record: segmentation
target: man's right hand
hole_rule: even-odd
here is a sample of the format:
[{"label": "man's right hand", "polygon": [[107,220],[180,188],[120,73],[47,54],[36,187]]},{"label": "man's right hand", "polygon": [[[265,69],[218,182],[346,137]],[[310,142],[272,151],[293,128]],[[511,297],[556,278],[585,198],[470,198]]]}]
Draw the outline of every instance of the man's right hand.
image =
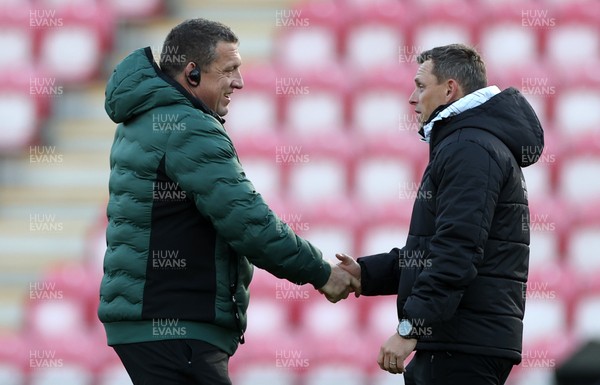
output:
[{"label": "man's right hand", "polygon": [[330,302],[335,303],[342,299],[346,299],[351,291],[360,292],[360,281],[338,265],[331,264],[331,274],[326,284],[318,290],[323,293]]},{"label": "man's right hand", "polygon": [[359,283],[358,290],[354,289],[355,297],[359,297],[361,293],[361,267],[359,263],[351,257],[343,253],[339,253],[335,255],[340,262],[338,266],[353,276]]}]

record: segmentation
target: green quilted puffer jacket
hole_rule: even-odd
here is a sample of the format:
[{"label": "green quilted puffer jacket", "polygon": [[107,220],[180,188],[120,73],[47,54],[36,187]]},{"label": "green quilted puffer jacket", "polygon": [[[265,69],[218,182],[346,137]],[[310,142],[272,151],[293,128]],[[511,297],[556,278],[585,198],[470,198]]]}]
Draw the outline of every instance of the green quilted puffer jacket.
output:
[{"label": "green quilted puffer jacket", "polygon": [[327,282],[331,269],[319,250],[297,235],[273,213],[245,175],[231,140],[223,127],[223,120],[159,69],[153,59],[150,47],[133,52],[117,66],[107,84],[105,108],[111,119],[118,124],[110,157],[110,168],[107,240],[98,314],[105,327],[109,345],[177,338],[199,339],[212,344],[232,355],[243,340],[249,296],[248,289],[254,265],[297,284],[311,283],[317,289]]}]

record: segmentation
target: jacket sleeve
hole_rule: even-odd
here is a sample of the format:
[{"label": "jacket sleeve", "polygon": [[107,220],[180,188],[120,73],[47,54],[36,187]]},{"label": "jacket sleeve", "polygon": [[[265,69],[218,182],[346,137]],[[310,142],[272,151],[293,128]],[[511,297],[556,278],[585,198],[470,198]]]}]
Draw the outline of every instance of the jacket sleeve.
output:
[{"label": "jacket sleeve", "polygon": [[500,167],[485,149],[473,142],[460,142],[451,144],[440,150],[432,166],[432,182],[437,185],[435,231],[430,244],[430,253],[431,265],[419,274],[403,309],[403,316],[412,319],[418,319],[427,324],[448,320],[454,315],[466,288],[477,275],[477,268],[484,258],[484,250],[502,184],[503,174]]},{"label": "jacket sleeve", "polygon": [[362,295],[369,296],[397,294],[401,271],[399,267],[399,248],[394,248],[388,253],[379,254],[358,258],[357,261],[361,267],[361,281]]},{"label": "jacket sleeve", "polygon": [[316,288],[322,287],[328,280],[331,270],[329,263],[323,260],[321,252],[307,241],[297,236],[267,205],[246,176],[238,159],[232,143],[223,128],[209,117],[201,117],[199,128],[197,119],[193,128],[188,124],[188,130],[172,133],[168,143],[165,162],[167,173],[182,189],[191,193],[199,212],[211,221],[219,237],[225,240],[237,254],[246,256],[250,262],[278,277],[300,284],[311,283]]}]

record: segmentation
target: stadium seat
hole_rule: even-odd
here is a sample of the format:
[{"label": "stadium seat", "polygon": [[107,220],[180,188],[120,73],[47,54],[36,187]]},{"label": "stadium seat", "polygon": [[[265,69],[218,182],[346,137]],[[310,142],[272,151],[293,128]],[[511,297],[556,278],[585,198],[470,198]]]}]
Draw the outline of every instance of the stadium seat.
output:
[{"label": "stadium seat", "polygon": [[302,139],[289,138],[287,142],[292,144],[284,146],[280,150],[281,156],[280,161],[288,167],[288,178],[286,188],[286,194],[289,200],[296,203],[300,206],[308,204],[314,204],[320,201],[343,199],[348,196],[348,190],[351,186],[353,142],[344,135],[339,134]]},{"label": "stadium seat", "polygon": [[404,379],[404,375],[398,375],[389,373],[382,370],[378,370],[371,375],[368,383],[372,385],[405,385]]},{"label": "stadium seat", "polygon": [[412,19],[408,17],[408,12],[400,2],[386,0],[380,1],[356,2],[350,12],[351,16],[344,38],[344,63],[354,72],[372,71],[382,66],[389,67],[399,63],[399,59],[404,47],[408,47],[408,39],[405,32]]},{"label": "stadium seat", "polygon": [[20,69],[29,67],[35,61],[34,52],[34,30],[29,23],[35,23],[35,17],[31,15],[31,8],[26,1],[15,4],[7,4],[0,5],[0,44],[3,48],[3,53],[0,58],[0,68],[4,71],[8,69]]},{"label": "stadium seat", "polygon": [[573,1],[571,2],[558,2],[551,8],[546,11],[552,14],[548,17],[554,20],[554,24],[545,29],[546,41],[545,60],[561,67],[568,71],[574,66],[588,61],[592,58],[600,58],[600,13],[593,1]]},{"label": "stadium seat", "polygon": [[417,198],[419,183],[423,167],[428,159],[428,145],[420,140],[420,135],[412,130],[388,134],[374,135],[362,135],[356,138],[360,146],[354,170],[354,198],[368,205],[378,205],[382,203],[413,201]]},{"label": "stadium seat", "polygon": [[[231,377],[235,385],[262,385],[267,384],[296,385],[298,376],[295,370],[289,367],[278,367],[274,358],[273,361],[268,363],[245,365],[232,373]],[[296,360],[291,358],[286,360],[286,365],[288,360],[291,362]],[[303,362],[301,358],[299,362]]]},{"label": "stadium seat", "polygon": [[26,384],[26,368],[30,368],[29,355],[29,349],[24,339],[16,335],[2,335],[0,338],[0,383],[8,385],[22,385]]},{"label": "stadium seat", "polygon": [[[558,193],[561,198],[574,204],[582,204],[587,201],[597,199],[600,193],[600,178],[591,177],[600,174],[600,135],[592,133],[572,139],[573,144],[564,152],[564,156],[559,165],[559,170]],[[596,105],[595,109],[599,110]]]},{"label": "stadium seat", "polygon": [[416,1],[411,3],[415,10],[415,14],[414,19],[425,21],[415,23],[411,49],[416,56],[422,51],[430,49],[438,46],[456,43],[472,44],[474,40],[474,32],[475,22],[480,18],[479,11],[475,3],[464,1],[442,2],[426,2]]},{"label": "stadium seat", "polygon": [[293,212],[302,214],[302,222],[305,228],[298,234],[309,241],[321,250],[324,258],[337,263],[335,256],[336,253],[345,253],[349,255],[354,255],[355,251],[356,229],[356,223],[361,220],[357,215],[356,204],[341,196],[339,197],[334,197],[330,200],[308,202],[304,205],[299,205],[297,210]]},{"label": "stadium seat", "polygon": [[282,160],[283,155],[279,153],[288,148],[277,135],[269,133],[258,133],[254,135],[232,135],[232,139],[239,157],[240,161],[248,179],[252,182],[257,192],[261,194],[267,202],[274,201],[280,197],[281,193],[284,175],[287,165]]},{"label": "stadium seat", "polygon": [[564,253],[566,237],[571,225],[571,219],[563,201],[545,196],[539,196],[531,195],[529,200],[530,244],[530,260],[529,258],[530,269],[533,269],[560,262]]},{"label": "stadium seat", "polygon": [[0,152],[7,154],[14,154],[25,150],[35,159],[37,147],[31,147],[39,143],[42,120],[47,116],[51,104],[52,92],[62,92],[62,87],[39,85],[45,79],[52,80],[46,76],[32,70],[28,71],[7,70],[0,77],[0,118],[3,123],[3,129],[0,134]]},{"label": "stadium seat", "polygon": [[335,1],[306,2],[303,6],[290,9],[277,10],[275,24],[277,29],[275,51],[275,59],[279,65],[292,69],[315,69],[334,66],[337,62],[341,51],[340,42],[341,29],[345,22],[345,17],[344,7],[338,7]]},{"label": "stadium seat", "polygon": [[[357,248],[358,256],[370,255],[380,253],[387,252],[396,247],[400,248],[404,246],[407,238],[414,196],[406,199],[399,199],[386,204],[382,202],[377,206],[366,206],[362,210],[361,220],[358,226],[357,237]],[[418,194],[414,191],[414,195]]]},{"label": "stadium seat", "polygon": [[523,342],[524,346],[534,349],[544,345],[548,338],[557,334],[566,335],[570,320],[571,300],[577,292],[577,288],[572,282],[574,277],[564,264],[558,263],[551,263],[530,269],[526,290],[523,294],[526,299],[525,315],[524,320]]},{"label": "stadium seat", "polygon": [[96,3],[94,6],[70,5],[62,8],[45,10],[35,19],[37,24],[52,23],[57,24],[57,28],[43,27],[38,30],[40,34],[39,60],[38,64],[47,71],[55,79],[62,84],[74,84],[94,79],[99,73],[101,67],[103,53],[109,48],[112,41],[112,25],[113,17],[106,8]]},{"label": "stadium seat", "polygon": [[347,101],[350,83],[349,75],[338,66],[335,71],[307,72],[280,72],[278,79],[281,87],[280,97],[283,105],[283,119],[284,129],[288,134],[306,136],[344,132],[348,120]]},{"label": "stadium seat", "polygon": [[584,135],[595,134],[600,126],[600,111],[597,107],[600,103],[600,77],[597,72],[598,65],[599,61],[591,57],[579,66],[577,71],[570,70],[561,72],[556,72],[562,81],[557,90],[554,100],[553,113],[554,111],[554,125],[564,138],[572,139]]},{"label": "stadium seat", "polygon": [[413,80],[416,68],[409,68],[399,65],[390,65],[392,66],[379,67],[374,71],[365,73],[357,78],[350,100],[350,124],[354,132],[366,135],[395,134],[405,132],[418,132],[417,116],[407,101],[414,88]]},{"label": "stadium seat", "polygon": [[141,19],[148,18],[159,15],[164,11],[165,5],[163,0],[133,0],[135,1],[127,0],[110,0],[106,2],[117,18],[122,19]]},{"label": "stadium seat", "polygon": [[132,385],[132,382],[123,364],[119,361],[106,366],[100,370],[97,376],[96,385]]},{"label": "stadium seat", "polygon": [[480,16],[480,28],[476,42],[490,72],[503,71],[521,66],[525,63],[535,62],[541,50],[540,32],[537,28],[523,26],[532,18],[537,20],[535,14],[530,17],[525,14],[526,10],[538,8],[532,2],[514,2],[509,4],[496,3],[488,5]]},{"label": "stadium seat", "polygon": [[[311,370],[307,372],[303,378],[302,385],[329,385],[333,384],[356,385],[365,385],[367,380],[365,372],[351,363],[343,362],[338,363],[324,364],[320,364],[316,366],[311,366]],[[354,354],[359,354],[357,350]]]},{"label": "stadium seat", "polygon": [[247,69],[242,67],[242,74],[245,87],[241,90],[237,90],[231,95],[232,100],[226,119],[226,126],[228,131],[234,136],[245,137],[264,134],[270,134],[275,133],[279,125],[280,113],[280,104],[278,98],[278,92],[283,91],[278,74],[273,68],[267,67],[255,67]]},{"label": "stadium seat", "polygon": [[570,229],[566,255],[569,266],[583,279],[592,280],[592,283],[597,281],[600,288],[600,281],[597,277],[600,272],[600,255],[597,251],[600,247],[600,202],[596,201],[589,201],[585,204],[575,207],[578,212],[577,217]]},{"label": "stadium seat", "polygon": [[585,295],[579,298],[575,306],[574,315],[574,332],[577,338],[581,341],[585,341],[593,339],[597,340],[600,339],[600,323],[597,322],[600,317],[600,290]]}]

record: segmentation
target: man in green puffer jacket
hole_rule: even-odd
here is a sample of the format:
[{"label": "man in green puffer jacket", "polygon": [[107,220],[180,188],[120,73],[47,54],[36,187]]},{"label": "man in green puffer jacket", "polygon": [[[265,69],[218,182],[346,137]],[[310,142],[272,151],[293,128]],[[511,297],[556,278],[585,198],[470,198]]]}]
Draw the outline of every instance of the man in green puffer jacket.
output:
[{"label": "man in green puffer jacket", "polygon": [[208,385],[229,384],[228,361],[243,340],[248,302],[248,289],[254,265],[297,284],[310,283],[334,303],[360,287],[359,283],[342,269],[323,260],[319,250],[297,235],[271,211],[245,175],[232,143],[223,126],[231,94],[243,87],[237,37],[229,28],[219,23],[201,19],[184,21],[170,32],[164,43],[159,68],[154,61],[150,48],[136,50],[117,66],[107,84],[105,108],[111,119],[118,124],[110,157],[107,245],[98,314],[105,327],[109,345],[113,346],[135,384],[204,384]]}]

